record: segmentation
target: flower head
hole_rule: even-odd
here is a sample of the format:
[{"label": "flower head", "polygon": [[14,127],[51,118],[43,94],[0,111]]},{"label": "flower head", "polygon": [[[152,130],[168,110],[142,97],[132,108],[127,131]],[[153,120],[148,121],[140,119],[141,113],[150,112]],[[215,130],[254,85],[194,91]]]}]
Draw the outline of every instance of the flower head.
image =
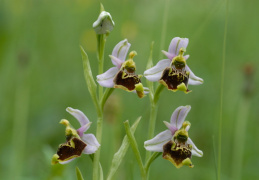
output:
[{"label": "flower head", "polygon": [[81,126],[80,128],[76,129],[73,128],[70,124],[68,120],[62,119],[60,123],[66,126],[65,135],[66,133],[66,143],[60,145],[58,149],[56,154],[54,154],[52,160],[52,164],[60,163],[61,164],[65,164],[73,160],[77,157],[81,156],[82,153],[87,154],[91,154],[95,153],[98,149],[100,145],[97,140],[95,136],[92,134],[84,134],[89,128],[91,124],[91,123],[85,115],[84,113],[77,109],[74,109],[70,107],[69,107],[65,109],[68,112],[77,119]]},{"label": "flower head", "polygon": [[97,20],[93,23],[93,27],[97,35],[98,34],[109,34],[113,29],[115,25],[114,21],[113,21],[111,16],[109,12],[104,11],[104,9],[102,5],[101,8],[102,10]]},{"label": "flower head", "polygon": [[110,57],[112,62],[115,67],[113,67],[108,70],[102,74],[98,75],[97,76],[97,81],[101,86],[111,88],[118,88],[131,92],[136,92],[140,98],[144,97],[144,94],[147,93],[148,89],[144,87],[143,86],[140,79],[142,75],[137,75],[135,74],[136,68],[135,62],[133,61],[133,57],[138,54],[134,51],[130,52],[128,60],[125,60],[129,49],[131,45],[132,44],[128,43],[127,39],[120,41],[114,48],[112,54]]},{"label": "flower head", "polygon": [[149,69],[144,72],[144,76],[150,81],[158,81],[162,84],[166,86],[169,90],[175,91],[180,90],[185,92],[186,93],[190,92],[190,90],[188,90],[188,84],[194,85],[198,85],[203,83],[203,79],[202,79],[198,77],[194,74],[186,63],[186,61],[189,57],[189,55],[184,56],[184,52],[186,51],[187,46],[189,42],[188,38],[182,38],[176,37],[172,39],[172,40],[169,47],[168,52],[164,51],[162,51],[168,58],[169,59],[164,59],[159,61],[155,66]]},{"label": "flower head", "polygon": [[168,160],[174,164],[178,169],[184,165],[188,165],[189,167],[193,167],[191,160],[192,155],[196,156],[201,157],[203,156],[203,152],[197,148],[190,138],[189,139],[188,131],[191,125],[189,121],[184,121],[187,115],[191,108],[190,106],[180,106],[172,114],[170,123],[164,121],[164,122],[168,129],[160,133],[152,139],[148,140],[144,142],[144,147],[149,151],[163,152],[163,158]]}]

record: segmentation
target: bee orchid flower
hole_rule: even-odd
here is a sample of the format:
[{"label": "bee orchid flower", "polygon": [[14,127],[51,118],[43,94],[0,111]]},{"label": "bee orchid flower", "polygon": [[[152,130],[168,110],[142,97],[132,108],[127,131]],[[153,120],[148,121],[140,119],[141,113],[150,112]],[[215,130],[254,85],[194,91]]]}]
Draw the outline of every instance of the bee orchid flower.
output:
[{"label": "bee orchid flower", "polygon": [[203,152],[197,148],[193,142],[188,135],[188,131],[190,127],[190,122],[184,120],[186,117],[192,106],[180,106],[172,114],[170,123],[164,121],[164,122],[168,129],[160,133],[153,138],[144,142],[144,146],[146,150],[150,151],[159,152],[163,152],[163,158],[170,161],[172,163],[178,168],[182,167],[184,164],[190,167],[194,167],[191,161],[192,155],[196,156],[201,157],[203,156]]},{"label": "bee orchid flower", "polygon": [[70,124],[68,120],[62,119],[60,123],[66,126],[65,135],[66,133],[66,143],[60,145],[58,149],[56,154],[54,154],[52,160],[52,164],[60,163],[61,164],[65,164],[72,161],[73,160],[77,157],[81,156],[82,152],[84,154],[91,154],[95,153],[98,149],[100,145],[95,136],[96,135],[90,134],[84,134],[89,128],[91,124],[91,123],[82,111],[70,107],[66,108],[67,113],[68,112],[77,119],[81,126],[80,128],[76,129],[73,128]]},{"label": "bee orchid flower", "polygon": [[127,39],[120,41],[114,48],[111,56],[110,57],[112,62],[115,67],[113,67],[109,69],[105,72],[103,74],[97,75],[97,81],[101,86],[109,88],[118,88],[131,92],[136,92],[137,94],[140,98],[144,97],[145,94],[148,93],[148,88],[144,87],[143,86],[140,79],[142,75],[137,75],[135,74],[136,68],[135,61],[134,63],[133,58],[137,53],[134,51],[130,52],[128,60],[125,60],[129,49],[131,45],[132,44],[128,43]]},{"label": "bee orchid flower", "polygon": [[185,92],[186,93],[190,92],[190,90],[188,90],[188,84],[193,85],[198,85],[203,83],[203,79],[202,79],[198,77],[194,74],[186,63],[186,61],[189,57],[189,55],[183,55],[186,50],[189,40],[188,38],[182,38],[176,37],[174,38],[173,38],[169,46],[168,52],[164,51],[162,51],[167,57],[169,59],[164,59],[159,61],[155,66],[149,69],[144,72],[144,76],[150,81],[158,81],[169,89],[169,90],[174,91],[180,90]]}]

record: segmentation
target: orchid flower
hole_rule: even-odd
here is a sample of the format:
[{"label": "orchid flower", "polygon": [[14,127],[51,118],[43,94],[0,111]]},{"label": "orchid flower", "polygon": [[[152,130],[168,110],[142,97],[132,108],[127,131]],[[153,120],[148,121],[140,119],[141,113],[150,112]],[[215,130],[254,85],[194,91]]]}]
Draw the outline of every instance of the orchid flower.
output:
[{"label": "orchid flower", "polygon": [[197,148],[193,142],[188,135],[188,131],[190,127],[190,123],[188,121],[184,121],[187,115],[191,108],[191,106],[180,106],[172,114],[170,123],[164,121],[164,122],[168,129],[160,133],[153,138],[144,142],[144,146],[146,150],[151,151],[159,152],[163,152],[163,158],[168,160],[174,164],[178,169],[184,165],[188,165],[189,167],[193,167],[191,160],[192,155],[196,156],[201,157],[203,156],[203,152]]},{"label": "orchid flower", "polygon": [[120,41],[114,48],[112,54],[110,57],[112,62],[115,67],[113,67],[108,70],[102,74],[98,75],[97,76],[97,81],[101,86],[109,88],[118,88],[131,92],[136,92],[140,98],[144,97],[144,93],[145,95],[148,91],[148,88],[143,87],[143,86],[140,79],[142,75],[137,75],[135,74],[136,68],[135,61],[134,63],[133,58],[136,54],[135,50],[129,53],[129,59],[125,61],[126,57],[126,56],[131,45],[132,44],[128,43],[127,39],[124,40]]},{"label": "orchid flower", "polygon": [[89,128],[91,124],[91,123],[82,111],[70,107],[66,108],[67,113],[68,112],[77,119],[81,126],[81,127],[76,130],[70,124],[68,120],[62,119],[60,123],[66,126],[66,143],[60,145],[57,151],[57,154],[54,154],[52,160],[52,164],[60,163],[61,164],[65,164],[72,161],[73,160],[77,157],[81,156],[82,153],[87,154],[91,154],[95,153],[98,149],[100,145],[96,138],[93,134],[84,134]]},{"label": "orchid flower", "polygon": [[190,92],[190,90],[188,90],[188,84],[193,85],[198,85],[203,83],[203,79],[202,79],[198,77],[194,74],[186,63],[186,61],[189,57],[189,55],[183,55],[186,50],[189,40],[188,38],[182,38],[177,37],[173,38],[169,46],[168,52],[164,51],[162,51],[168,58],[169,59],[164,59],[159,61],[155,66],[149,69],[144,72],[144,76],[150,81],[158,81],[165,86],[170,90],[175,91],[180,90],[185,92],[186,93]]}]

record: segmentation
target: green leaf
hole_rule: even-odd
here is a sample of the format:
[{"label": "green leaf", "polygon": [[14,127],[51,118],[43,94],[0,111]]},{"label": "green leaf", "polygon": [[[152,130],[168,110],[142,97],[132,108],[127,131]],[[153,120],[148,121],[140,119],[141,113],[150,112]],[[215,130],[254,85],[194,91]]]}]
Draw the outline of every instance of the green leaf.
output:
[{"label": "green leaf", "polygon": [[[125,135],[123,140],[121,146],[118,151],[114,154],[111,166],[109,171],[108,174],[107,180],[111,180],[117,170],[123,159],[128,149],[130,144],[127,135]],[[138,125],[141,118],[140,116],[131,127],[130,130],[133,135]]]},{"label": "green leaf", "polygon": [[130,129],[129,121],[128,120],[124,122],[124,124],[127,136],[129,139],[130,144],[133,151],[135,155],[137,162],[138,162],[141,173],[142,178],[143,180],[146,179],[146,173],[145,169],[143,165],[142,159],[140,154],[136,140],[133,134]]},{"label": "green leaf", "polygon": [[97,86],[94,80],[91,69],[89,59],[87,55],[82,46],[80,46],[81,52],[83,63],[84,75],[87,85],[89,92],[91,96],[96,107],[97,111],[101,110],[100,109],[98,101],[96,92]]},{"label": "green leaf", "polygon": [[77,166],[76,169],[77,180],[84,180],[84,179],[80,170]]},{"label": "green leaf", "polygon": [[99,179],[102,180],[103,180],[103,170],[100,162],[99,165]]},{"label": "green leaf", "polygon": [[92,97],[93,96],[96,94],[96,86],[97,88],[95,81],[94,81],[90,65],[89,59],[87,55],[82,46],[80,46],[81,52],[83,63],[84,75],[88,88],[89,91]]}]

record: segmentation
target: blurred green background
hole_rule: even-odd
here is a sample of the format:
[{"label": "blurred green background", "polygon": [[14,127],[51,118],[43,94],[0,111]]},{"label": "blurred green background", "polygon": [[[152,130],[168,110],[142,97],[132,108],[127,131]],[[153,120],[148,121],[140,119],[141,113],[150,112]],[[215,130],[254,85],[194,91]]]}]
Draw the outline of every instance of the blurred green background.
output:
[{"label": "blurred green background", "polygon": [[[90,0],[11,0],[0,0],[0,133],[0,173],[1,179],[76,179],[75,167],[79,166],[85,179],[92,179],[92,163],[89,157],[85,155],[66,165],[50,166],[51,158],[60,144],[64,142],[64,126],[58,123],[63,118],[68,119],[75,127],[79,125],[75,119],[64,110],[68,106],[82,110],[93,123],[89,131],[95,134],[96,124],[96,113],[85,83],[79,44],[84,47],[89,56],[93,74],[97,76],[96,39],[92,25],[99,15],[100,1]],[[189,43],[186,54],[190,54],[188,64],[196,75],[204,79],[204,84],[199,86],[188,86],[192,91],[188,96],[181,92],[174,93],[166,90],[162,92],[159,104],[155,134],[167,129],[162,121],[169,121],[172,112],[180,105],[191,105],[192,109],[187,118],[192,124],[189,134],[199,149],[203,150],[204,154],[202,158],[193,157],[192,162],[196,166],[192,169],[185,167],[177,169],[169,162],[160,157],[151,166],[150,179],[197,179],[201,180],[216,179],[215,156],[217,156],[218,132],[220,112],[220,96],[224,29],[226,6],[226,1],[202,0],[187,0],[181,1],[171,0],[102,0],[105,10],[110,12],[116,25],[106,42],[104,71],[108,69],[112,64],[108,56],[116,44],[123,39],[127,38],[132,45],[130,50],[136,50],[138,54],[134,59],[137,65],[137,73],[141,74],[144,72],[149,54],[151,41],[155,41],[153,56],[154,64],[164,57],[161,52],[162,49],[167,50],[172,37],[189,37]],[[229,2],[228,25],[224,82],[222,138],[222,179],[234,179],[232,174],[237,174],[240,179],[259,179],[258,169],[259,165],[258,151],[259,147],[258,115],[259,111],[258,90],[258,36],[259,24],[258,17],[259,2],[255,0],[238,0]],[[101,162],[106,176],[113,156],[118,149],[125,133],[123,122],[128,119],[132,125],[137,117],[143,116],[135,134],[143,158],[145,154],[143,143],[147,138],[147,133],[149,114],[149,98],[139,99],[135,94],[116,89],[105,106],[104,128],[101,153]],[[130,148],[114,179],[140,179],[140,172],[135,158]],[[145,78],[141,78],[145,85]],[[240,165],[238,170],[235,165]]]}]

